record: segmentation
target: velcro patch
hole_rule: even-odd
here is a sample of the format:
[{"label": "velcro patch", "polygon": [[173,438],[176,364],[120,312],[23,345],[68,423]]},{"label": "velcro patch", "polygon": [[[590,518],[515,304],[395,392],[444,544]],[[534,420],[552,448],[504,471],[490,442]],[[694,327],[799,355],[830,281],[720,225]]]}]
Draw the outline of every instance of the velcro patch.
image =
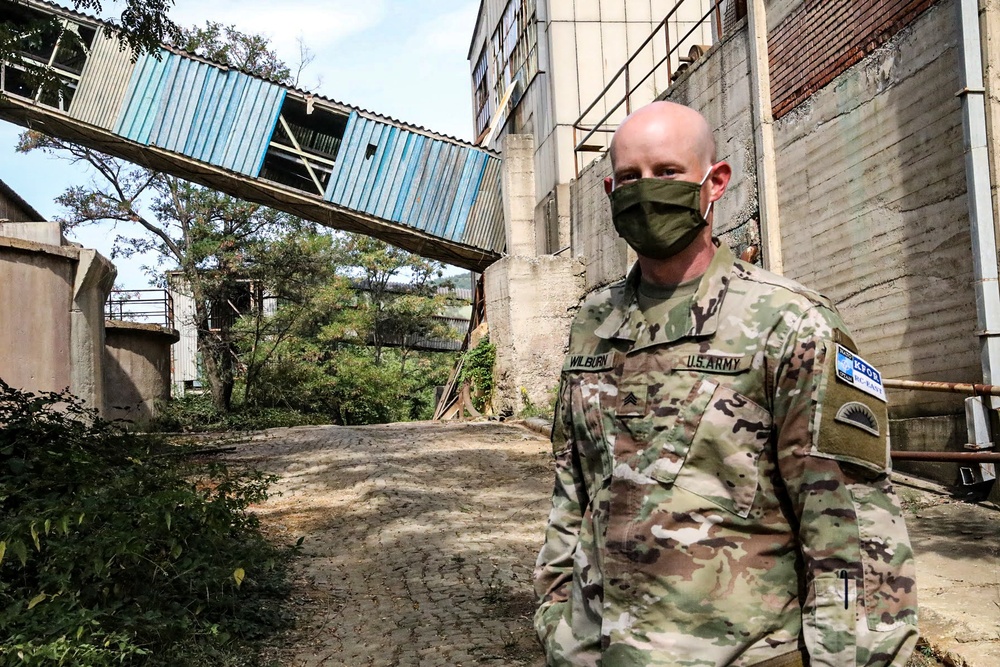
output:
[{"label": "velcro patch", "polygon": [[888,402],[882,382],[881,374],[872,366],[859,356],[837,343],[836,348],[836,376],[838,380],[854,387],[879,399],[884,402]]},{"label": "velcro patch", "polygon": [[572,354],[567,356],[564,363],[563,371],[587,371],[608,370],[614,367],[614,355],[612,351],[597,355],[580,355]]},{"label": "velcro patch", "polygon": [[[823,376],[816,391],[817,409],[820,414],[813,436],[815,455],[853,463],[881,472],[889,468],[887,432],[888,418],[885,399],[875,395],[870,389],[874,381],[863,369],[870,368],[864,360],[835,343],[826,343]],[[855,378],[860,374],[855,361],[860,361],[862,368],[860,372],[872,382],[850,383],[842,377],[848,364]],[[878,387],[881,387],[881,379],[878,375]]]},{"label": "velcro patch", "polygon": [[687,356],[675,368],[681,370],[695,370],[721,374],[736,374],[744,372],[750,368],[753,359],[752,355],[733,355],[721,353],[701,353]]}]

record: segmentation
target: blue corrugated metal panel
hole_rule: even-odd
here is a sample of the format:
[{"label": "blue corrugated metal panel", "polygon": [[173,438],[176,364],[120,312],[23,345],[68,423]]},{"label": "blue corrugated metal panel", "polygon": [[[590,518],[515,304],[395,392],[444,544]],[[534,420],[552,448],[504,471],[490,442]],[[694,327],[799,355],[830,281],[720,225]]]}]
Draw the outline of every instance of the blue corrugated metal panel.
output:
[{"label": "blue corrugated metal panel", "polygon": [[286,91],[275,84],[235,71],[226,71],[213,65],[164,51],[162,61],[158,62],[150,56],[144,56],[134,72],[125,108],[116,126],[117,133],[135,141],[156,146],[242,173],[254,176],[258,174]]},{"label": "blue corrugated metal panel", "polygon": [[161,59],[157,60],[150,53],[141,56],[133,72],[121,114],[115,125],[115,132],[124,137],[144,144],[148,143],[150,129],[156,114],[159,109],[166,77],[170,68],[175,66],[176,62],[169,60],[169,52],[161,51]]},{"label": "blue corrugated metal panel", "polygon": [[490,158],[485,152],[435,139],[352,113],[325,196],[332,203],[423,230],[429,234],[462,242]]}]

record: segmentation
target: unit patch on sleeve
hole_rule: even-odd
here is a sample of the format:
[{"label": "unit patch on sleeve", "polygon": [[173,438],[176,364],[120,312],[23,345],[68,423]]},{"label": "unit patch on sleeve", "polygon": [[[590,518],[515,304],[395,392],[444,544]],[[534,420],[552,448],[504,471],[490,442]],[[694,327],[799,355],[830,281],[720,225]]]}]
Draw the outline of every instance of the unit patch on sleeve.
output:
[{"label": "unit patch on sleeve", "polygon": [[683,359],[675,368],[681,370],[695,370],[723,374],[736,374],[741,373],[749,369],[753,358],[752,355],[731,355],[713,352],[690,355]]},{"label": "unit patch on sleeve", "polygon": [[889,469],[887,405],[881,375],[862,358],[839,344],[831,341],[825,345],[822,376],[814,395],[818,417],[813,426],[813,455],[853,463],[881,473]]},{"label": "unit patch on sleeve", "polygon": [[885,402],[887,400],[880,373],[863,359],[840,344],[836,344],[836,371],[837,379],[854,387]]}]

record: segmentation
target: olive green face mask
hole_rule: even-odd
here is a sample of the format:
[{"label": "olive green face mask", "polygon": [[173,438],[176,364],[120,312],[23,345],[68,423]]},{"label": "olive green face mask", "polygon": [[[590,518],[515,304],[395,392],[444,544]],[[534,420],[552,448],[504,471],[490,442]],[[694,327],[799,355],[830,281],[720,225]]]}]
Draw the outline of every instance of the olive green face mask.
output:
[{"label": "olive green face mask", "polygon": [[691,244],[707,223],[708,210],[703,216],[700,209],[700,193],[702,185],[711,173],[711,168],[701,183],[653,178],[642,178],[614,190],[610,194],[613,223],[618,234],[640,255],[654,259],[666,259],[679,253]]}]

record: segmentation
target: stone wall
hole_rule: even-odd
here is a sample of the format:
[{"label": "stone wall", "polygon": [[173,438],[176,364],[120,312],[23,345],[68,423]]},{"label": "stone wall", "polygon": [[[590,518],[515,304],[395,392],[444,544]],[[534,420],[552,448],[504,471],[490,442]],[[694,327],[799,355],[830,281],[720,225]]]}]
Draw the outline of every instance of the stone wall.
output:
[{"label": "stone wall", "polygon": [[161,405],[170,399],[170,346],[180,339],[177,331],[156,325],[109,320],[105,322],[104,388],[105,414],[106,419],[119,419],[139,424],[145,423],[155,417]]}]

